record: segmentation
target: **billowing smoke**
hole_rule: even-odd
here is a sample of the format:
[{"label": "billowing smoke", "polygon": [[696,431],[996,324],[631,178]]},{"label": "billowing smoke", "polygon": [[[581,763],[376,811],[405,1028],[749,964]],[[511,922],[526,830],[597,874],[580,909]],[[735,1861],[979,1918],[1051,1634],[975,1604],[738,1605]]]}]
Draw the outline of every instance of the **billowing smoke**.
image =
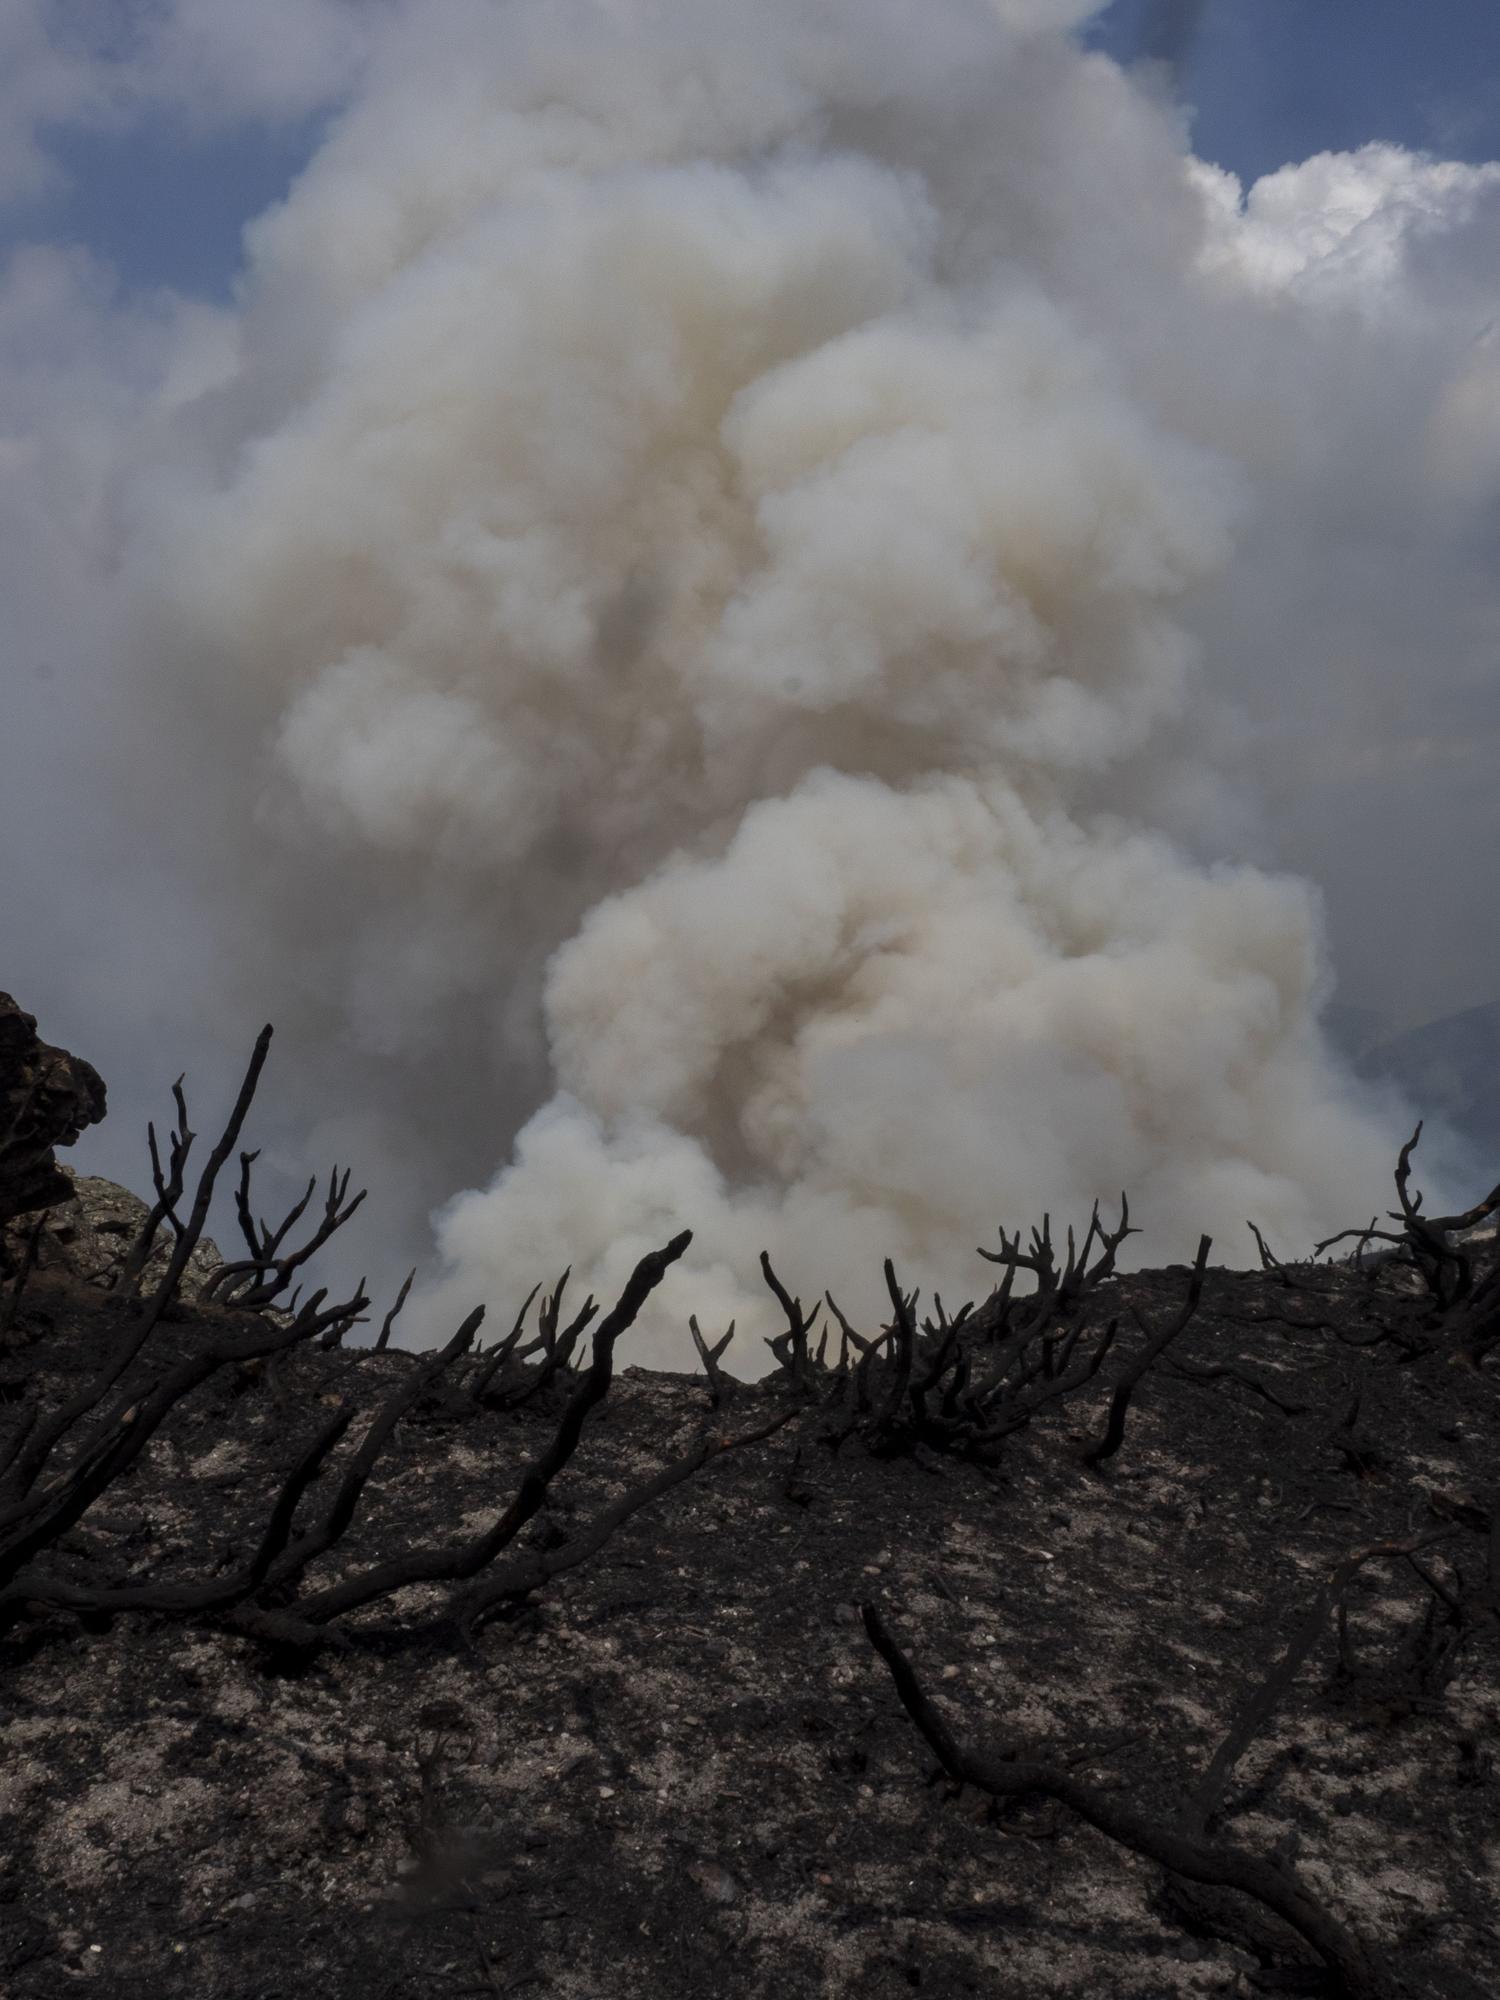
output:
[{"label": "billowing smoke", "polygon": [[[350,1148],[406,1227],[437,1202],[440,1268],[413,1317],[426,1338],[482,1297],[502,1306],[566,1264],[601,1289],[682,1225],[696,1242],[634,1357],[686,1366],[685,1313],[750,1329],[736,1359],[756,1366],[764,1247],[795,1286],[871,1312],[886,1254],[911,1282],[974,1290],[996,1222],[1082,1218],[1126,1188],[1153,1260],[1184,1254],[1204,1229],[1238,1259],[1250,1215],[1291,1251],[1381,1204],[1397,1128],[1339,1073],[1316,1025],[1330,983],[1314,892],[1233,855],[1275,852],[1250,782],[1295,688],[1316,682],[1328,725],[1304,753],[1335,772],[1406,741],[1398,654],[1359,655],[1359,631],[1441,545],[1450,577],[1469,575],[1468,527],[1500,469],[1494,362],[1445,244],[1499,214],[1492,171],[1434,167],[1379,148],[1239,190],[1185,153],[1170,113],[1063,32],[1092,10],[1075,2],[772,0],[444,0],[367,21],[350,102],[285,203],[253,225],[234,312],[160,315],[158,385],[138,397],[89,514],[129,636],[106,714],[132,844],[171,886],[155,945],[226,1036],[271,1013],[294,1085],[280,1156]],[[1460,736],[1459,671],[1426,735]]]}]

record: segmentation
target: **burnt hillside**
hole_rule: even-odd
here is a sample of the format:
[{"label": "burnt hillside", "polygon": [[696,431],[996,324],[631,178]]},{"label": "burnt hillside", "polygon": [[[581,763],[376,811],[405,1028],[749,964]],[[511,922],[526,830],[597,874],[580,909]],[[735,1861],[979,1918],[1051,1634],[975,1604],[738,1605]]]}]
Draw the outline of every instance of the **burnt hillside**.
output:
[{"label": "burnt hillside", "polygon": [[586,1313],[555,1292],[491,1334],[475,1320],[432,1356],[346,1345],[367,1301],[294,1298],[300,1251],[348,1207],[347,1183],[275,1241],[268,1230],[233,1264],[207,1258],[180,1133],[157,1148],[157,1196],[103,1267],[63,1256],[41,1210],[12,1224],[0,1360],[1,1981],[15,2000],[42,2000],[88,1980],[108,1995],[563,1995],[592,2000],[841,1995],[1158,1996],[1287,1992],[1482,1998],[1500,1986],[1494,1747],[1500,1717],[1497,1284],[1486,1212],[1426,1220],[1404,1154],[1389,1239],[1350,1264],[1179,1269],[1118,1275],[1125,1220],[1073,1242],[1001,1237],[995,1295],[966,1315],[929,1314],[891,1272],[887,1328],[817,1322],[766,1267],[774,1372],[736,1385],[699,1329],[705,1374],[615,1371],[613,1346],[682,1245],[645,1260],[623,1298]]}]

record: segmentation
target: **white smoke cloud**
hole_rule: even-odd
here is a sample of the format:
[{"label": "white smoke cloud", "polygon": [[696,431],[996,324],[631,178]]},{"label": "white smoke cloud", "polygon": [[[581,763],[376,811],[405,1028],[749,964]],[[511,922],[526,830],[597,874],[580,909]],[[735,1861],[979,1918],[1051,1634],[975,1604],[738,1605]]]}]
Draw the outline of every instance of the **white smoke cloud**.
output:
[{"label": "white smoke cloud", "polygon": [[525,1249],[562,1267],[579,1242],[595,1243],[598,1282],[616,1286],[677,1207],[695,1219],[694,1299],[744,1324],[757,1244],[770,1244],[799,1281],[828,1273],[847,1304],[873,1305],[882,1255],[959,1284],[999,1214],[1020,1215],[1044,1188],[1071,1198],[1127,1184],[1173,1250],[1184,1245],[1188,1218],[1228,1231],[1253,1212],[1275,1232],[1302,1230],[1332,1189],[1353,1192],[1382,1143],[1377,1124],[1340,1100],[1309,1022],[1317,959],[1315,915],[1304,892],[1249,871],[1205,875],[1161,842],[1108,823],[1081,829],[1060,812],[1028,813],[1003,779],[943,778],[904,789],[822,770],[788,796],[751,807],[722,858],[677,864],[597,908],[554,961],[546,1008],[562,1093],[522,1132],[517,1159],[488,1193],[466,1195],[447,1212],[442,1243],[458,1269],[439,1297],[444,1314],[481,1273],[493,1285]]},{"label": "white smoke cloud", "polygon": [[[1494,598],[1473,551],[1497,468],[1480,422],[1493,376],[1470,268],[1488,241],[1496,176],[1377,149],[1279,174],[1250,194],[1185,155],[1171,115],[1066,35],[1084,6],[945,0],[921,18],[894,4],[734,7],[711,0],[442,1],[360,15],[358,53],[316,45],[264,97],[353,95],[287,200],[255,225],[237,312],[199,317],[162,303],[133,370],[59,363],[71,399],[12,436],[16,492],[71,423],[100,459],[87,548],[67,543],[98,625],[130,607],[129,642],[99,693],[129,846],[155,871],[153,944],[187,997],[126,995],[127,1013],[211,1017],[225,1039],[273,1013],[294,1098],[271,1154],[356,1148],[384,1198],[387,1236],[439,1201],[440,1270],[410,1317],[425,1338],[484,1296],[503,1304],[567,1263],[601,1289],[681,1225],[698,1233],[635,1357],[686,1366],[685,1313],[746,1328],[736,1362],[756,1365],[763,1246],[804,1295],[829,1284],[857,1314],[878,1308],[880,1259],[962,1294],[996,1222],[1077,1217],[1126,1188],[1152,1260],[1185,1254],[1204,1228],[1237,1258],[1249,1214],[1291,1249],[1382,1204],[1396,1129],[1340,1076],[1315,1026],[1330,984],[1315,894],[1245,860],[1337,787],[1366,810],[1413,741],[1395,593],[1428,647],[1423,795],[1465,764]],[[1258,762],[1279,773],[1271,818],[1253,806]]]}]

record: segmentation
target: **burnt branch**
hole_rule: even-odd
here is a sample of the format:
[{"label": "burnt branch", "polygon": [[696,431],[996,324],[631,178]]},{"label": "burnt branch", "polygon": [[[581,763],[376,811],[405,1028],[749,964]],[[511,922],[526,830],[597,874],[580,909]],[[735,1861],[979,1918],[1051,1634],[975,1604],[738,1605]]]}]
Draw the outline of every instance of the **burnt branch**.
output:
[{"label": "burnt branch", "polygon": [[222,1265],[202,1289],[203,1300],[215,1299],[238,1310],[258,1311],[277,1302],[297,1272],[351,1219],[366,1198],[366,1189],[348,1198],[350,1170],[331,1169],[322,1214],[309,1238],[296,1248],[285,1252],[282,1246],[305,1211],[316,1188],[316,1176],[274,1231],[253,1216],[250,1203],[251,1171],[259,1152],[241,1153],[241,1175],[235,1207],[251,1254],[248,1258]]},{"label": "burnt branch", "polygon": [[175,1405],[220,1368],[272,1356],[316,1337],[350,1309],[350,1301],[324,1311],[321,1291],[309,1300],[290,1327],[258,1326],[246,1335],[225,1338],[187,1356],[140,1393],[117,1400],[81,1444],[70,1464],[45,1484],[27,1489],[0,1512],[0,1604],[28,1596],[20,1573],[42,1551],[73,1527],[110,1485],[129,1470]]},{"label": "burnt branch", "polygon": [[263,1219],[257,1222],[251,1207],[251,1181],[253,1166],[260,1156],[259,1149],[243,1151],[240,1155],[240,1178],[236,1192],[236,1216],[253,1265],[263,1265],[274,1253],[306,1209],[317,1187],[316,1175],[311,1176],[301,1197],[297,1200],[274,1232],[269,1230]]},{"label": "burnt branch", "polygon": [[973,1750],[958,1742],[872,1603],[861,1607],[866,1633],[889,1670],[903,1706],[947,1775],[959,1784],[970,1784],[996,1798],[1013,1799],[1039,1795],[1054,1799],[1121,1846],[1196,1884],[1233,1889],[1265,1906],[1302,1937],[1323,1960],[1343,2000],[1393,2000],[1393,1990],[1372,1951],[1327,1909],[1285,1859],[1191,1836],[1178,1824],[1156,1822],[1108,1793],[1081,1782],[1067,1765],[1043,1761],[1022,1745],[997,1754]]},{"label": "burnt branch", "polygon": [[260,1588],[290,1538],[294,1517],[302,1497],[348,1429],[354,1414],[352,1406],[345,1403],[318,1433],[296,1463],[277,1496],[255,1552],[248,1562],[227,1578],[185,1583],[157,1582],[102,1588],[23,1569],[8,1596],[0,1597],[0,1619],[9,1600],[106,1616],[129,1612],[154,1612],[183,1617],[202,1616],[228,1610]]},{"label": "burnt branch", "polygon": [[417,1273],[417,1268],[413,1267],[404,1280],[393,1304],[385,1316],[380,1332],[372,1346],[372,1351],[378,1353],[386,1351],[394,1324],[404,1306]]},{"label": "burnt branch", "polygon": [[[351,1311],[346,1317],[331,1325],[319,1341],[320,1348],[325,1351],[340,1347],[347,1336],[356,1326],[366,1323],[364,1313]],[[356,1293],[363,1299],[366,1279],[363,1273],[356,1287]]]},{"label": "burnt branch", "polygon": [[1431,1218],[1423,1213],[1423,1196],[1411,1188],[1412,1158],[1424,1129],[1420,1122],[1401,1149],[1394,1177],[1399,1207],[1388,1215],[1395,1229],[1344,1230],[1317,1247],[1321,1251],[1353,1237],[1355,1266],[1364,1270],[1364,1251],[1372,1241],[1389,1247],[1376,1262],[1381,1277],[1393,1271],[1420,1281],[1420,1298],[1401,1297],[1397,1310],[1363,1342],[1342,1334],[1346,1345],[1375,1345],[1388,1340],[1401,1349],[1401,1363],[1413,1362],[1442,1347],[1461,1363],[1479,1368],[1500,1342],[1500,1245],[1491,1244],[1487,1252],[1473,1240],[1472,1232],[1500,1211],[1500,1184],[1465,1212]]},{"label": "burnt branch", "polygon": [[[1324,1297],[1328,1295],[1328,1287],[1309,1282],[1306,1278],[1294,1275],[1292,1268],[1275,1255],[1259,1227],[1252,1221],[1246,1221],[1256,1243],[1262,1272],[1283,1289]],[[1314,1255],[1322,1254],[1329,1246],[1329,1242],[1315,1246]],[[1345,1232],[1368,1237],[1368,1232]],[[1373,1219],[1369,1230],[1374,1231],[1375,1223]]]},{"label": "burnt branch", "polygon": [[[634,1488],[557,1548],[513,1552],[503,1571],[490,1568],[545,1503],[552,1483],[573,1457],[589,1416],[609,1392],[615,1344],[691,1239],[686,1233],[640,1261],[619,1300],[594,1332],[592,1362],[565,1408],[549,1442],[522,1474],[510,1503],[481,1532],[357,1568],[319,1589],[307,1589],[308,1571],[342,1543],[356,1517],[373,1473],[397,1425],[471,1347],[484,1313],[477,1307],[444,1348],[412,1368],[375,1410],[320,1513],[299,1531],[295,1523],[313,1485],[328,1469],[354,1421],[354,1406],[344,1401],[304,1447],[276,1493],[251,1553],[225,1575],[185,1580],[137,1579],[101,1585],[47,1565],[46,1553],[135,1462],[173,1409],[216,1370],[279,1356],[345,1322],[367,1303],[362,1297],[326,1308],[322,1292],[307,1302],[291,1327],[255,1317],[246,1332],[214,1340],[102,1414],[63,1471],[12,1504],[0,1525],[0,1624],[45,1606],[105,1617],[130,1611],[212,1619],[278,1647],[307,1651],[345,1640],[341,1618],[423,1582],[456,1584],[439,1619],[473,1629],[503,1603],[525,1595],[562,1570],[586,1560],[628,1518],[724,1452],[773,1433],[795,1413],[791,1407],[738,1439],[707,1432],[689,1451]],[[566,1353],[570,1328],[558,1332],[561,1287],[550,1298],[555,1353]]]},{"label": "burnt branch", "polygon": [[148,1122],[148,1146],[156,1199],[135,1239],[125,1256],[113,1287],[120,1297],[135,1297],[163,1220],[168,1222],[179,1238],[183,1230],[176,1211],[184,1191],[186,1163],[196,1136],[189,1126],[182,1076],[178,1077],[171,1088],[177,1115],[175,1128],[170,1136],[168,1163],[163,1169],[154,1124]]},{"label": "burnt branch", "polygon": [[734,1338],[735,1325],[733,1321],[719,1340],[711,1346],[705,1340],[695,1316],[690,1316],[689,1329],[708,1381],[711,1407],[716,1409],[730,1401],[739,1384],[718,1365]]},{"label": "burnt branch", "polygon": [[1367,1563],[1413,1556],[1426,1548],[1452,1538],[1459,1530],[1450,1526],[1402,1541],[1375,1544],[1352,1553],[1335,1568],[1275,1665],[1245,1701],[1209,1763],[1194,1793],[1182,1808],[1181,1828],[1190,1838],[1205,1835],[1217,1814],[1230,1776],[1290,1688],[1296,1676],[1322,1636],[1336,1607],[1342,1613],[1349,1584]]},{"label": "burnt branch", "polygon": [[1257,1248],[1261,1269],[1273,1277],[1281,1285],[1290,1286],[1292,1281],[1284,1263],[1274,1255],[1261,1231],[1253,1220],[1247,1220],[1247,1226],[1253,1235]]},{"label": "burnt branch", "polygon": [[[1050,1215],[1044,1215],[1040,1228],[1032,1228],[1030,1249],[1023,1249],[1019,1230],[1012,1239],[1002,1226],[998,1252],[979,1247],[979,1256],[1006,1269],[1005,1302],[1010,1307],[1015,1274],[1024,1271],[1036,1279],[1036,1292],[1026,1302],[1026,1316],[1035,1327],[1052,1319],[1072,1320],[1088,1296],[1114,1273],[1117,1253],[1128,1237],[1139,1232],[1128,1221],[1128,1200],[1122,1192],[1120,1222],[1110,1231],[1100,1221],[1099,1204],[1095,1202],[1081,1247],[1077,1246],[1071,1224],[1066,1231],[1066,1261],[1059,1269],[1052,1240]],[[1100,1251],[1092,1265],[1088,1259],[1096,1243]]]},{"label": "burnt branch", "polygon": [[1153,1336],[1139,1314],[1135,1315],[1142,1331],[1148,1334],[1147,1345],[1121,1374],[1114,1389],[1104,1430],[1098,1441],[1083,1453],[1083,1463],[1092,1468],[1108,1460],[1117,1452],[1124,1438],[1126,1416],[1135,1390],[1149,1368],[1181,1334],[1197,1314],[1212,1240],[1206,1235],[1201,1237],[1184,1304],[1176,1317]]},{"label": "burnt branch", "polygon": [[[877,1455],[907,1454],[921,1448],[992,1463],[1008,1437],[1093,1380],[1113,1344],[1119,1322],[1090,1323],[1097,1290],[1113,1273],[1117,1253],[1132,1230],[1123,1196],[1119,1224],[1106,1229],[1095,1207],[1081,1244],[1069,1229],[1065,1259],[1059,1264],[1048,1217],[1031,1234],[1029,1246],[1002,1230],[1000,1249],[981,1253],[1005,1268],[1001,1285],[980,1308],[968,1303],[951,1317],[938,1299],[919,1328],[916,1293],[906,1294],[889,1259],[883,1268],[892,1317],[878,1338],[857,1332],[830,1294],[825,1300],[840,1333],[837,1361],[828,1364],[826,1339],[814,1356],[806,1342],[810,1319],[763,1259],[763,1269],[787,1319],[787,1331],[769,1344],[795,1391],[819,1394],[829,1420],[823,1441],[835,1449],[855,1433]],[[1018,1272],[1033,1276],[1036,1289],[1018,1298],[1014,1289]]]},{"label": "burnt branch", "polygon": [[1211,1367],[1196,1367],[1185,1363],[1176,1357],[1168,1356],[1163,1363],[1169,1372],[1184,1379],[1205,1385],[1222,1380],[1228,1380],[1256,1394],[1285,1416],[1292,1417],[1306,1413],[1307,1405],[1285,1401],[1257,1378],[1230,1364],[1223,1364]]},{"label": "burnt branch", "polygon": [[816,1323],[821,1308],[815,1305],[810,1313],[804,1313],[800,1299],[790,1295],[774,1271],[768,1253],[762,1251],[759,1264],[765,1281],[780,1305],[787,1322],[786,1331],[766,1341],[780,1368],[798,1391],[806,1393],[813,1391],[818,1385],[819,1362],[809,1353],[808,1337]]},{"label": "burnt branch", "polygon": [[[886,1259],[882,1270],[894,1312],[890,1326],[891,1350],[886,1391],[874,1417],[873,1437],[878,1444],[894,1443],[905,1429],[906,1403],[911,1384],[918,1339],[914,1310],[916,1295],[907,1296],[899,1285],[891,1259]],[[946,1333],[940,1344],[940,1359],[924,1378],[923,1386],[913,1396],[914,1413],[921,1416],[926,1391],[937,1381],[953,1343]]]},{"label": "burnt branch", "polygon": [[542,1357],[534,1377],[525,1392],[526,1396],[539,1394],[560,1373],[567,1373],[571,1368],[573,1354],[582,1335],[598,1313],[598,1304],[590,1294],[570,1323],[560,1331],[561,1307],[564,1291],[571,1273],[567,1270],[539,1309],[538,1326]]},{"label": "burnt branch", "polygon": [[839,1325],[841,1336],[840,1354],[837,1369],[841,1371],[847,1368],[850,1354],[862,1359],[870,1353],[876,1344],[865,1338],[854,1329],[830,1293],[824,1293],[825,1301],[830,1312]]},{"label": "burnt branch", "polygon": [[509,1336],[486,1356],[470,1388],[471,1397],[477,1402],[482,1400],[493,1377],[510,1359],[520,1340],[530,1308],[542,1288],[538,1282],[526,1297],[517,1315]]},{"label": "burnt branch", "polygon": [[230,1116],[199,1181],[188,1220],[178,1236],[171,1259],[147,1315],[147,1332],[174,1298],[187,1264],[201,1237],[207,1218],[219,1172],[235,1147],[268,1054],[273,1031],[269,1023],[260,1031]]},{"label": "burnt branch", "polygon": [[491,1410],[515,1409],[541,1396],[556,1379],[573,1377],[573,1356],[581,1337],[598,1313],[598,1306],[591,1294],[568,1325],[560,1327],[562,1301],[571,1273],[565,1270],[550,1293],[544,1297],[538,1311],[538,1336],[525,1346],[518,1346],[529,1308],[541,1287],[534,1287],[523,1304],[509,1338],[484,1362],[469,1390],[470,1399]]},{"label": "burnt branch", "polygon": [[273,1594],[284,1601],[312,1563],[334,1546],[350,1528],[377,1460],[399,1422],[431,1388],[436,1380],[470,1347],[485,1313],[481,1305],[466,1318],[445,1347],[426,1359],[381,1405],[344,1472],[333,1498],[320,1521],[307,1531],[268,1577]]},{"label": "burnt branch", "polygon": [[[1128,1221],[1128,1200],[1123,1191],[1120,1198],[1120,1222],[1113,1231],[1107,1231],[1100,1222],[1098,1203],[1094,1204],[1090,1222],[1081,1250],[1075,1261],[1072,1228],[1068,1230],[1068,1258],[1058,1290],[1058,1303],[1063,1315],[1071,1314],[1087,1292],[1094,1290],[1114,1273],[1117,1253],[1128,1237],[1139,1232]],[[1100,1247],[1100,1254],[1092,1266],[1088,1261],[1090,1249],[1096,1241]]]},{"label": "burnt branch", "polygon": [[[309,1648],[325,1642],[336,1619],[420,1583],[469,1581],[489,1566],[544,1504],[550,1485],[575,1453],[589,1414],[606,1397],[612,1377],[614,1347],[649,1296],[692,1240],[686,1231],[660,1251],[648,1254],[637,1266],[619,1300],[594,1331],[592,1363],[566,1407],[548,1446],[523,1474],[511,1501],[488,1527],[471,1536],[434,1548],[418,1548],[356,1571],[320,1591],[282,1606],[242,1606],[233,1619],[236,1628],[279,1645]],[[309,1562],[335,1544],[345,1530],[374,1459],[404,1407],[418,1394],[408,1384],[388,1406],[361,1446],[361,1451],[305,1561],[297,1544],[269,1578],[269,1589],[296,1583]],[[472,1336],[476,1314],[429,1367],[432,1375],[445,1368]]]}]

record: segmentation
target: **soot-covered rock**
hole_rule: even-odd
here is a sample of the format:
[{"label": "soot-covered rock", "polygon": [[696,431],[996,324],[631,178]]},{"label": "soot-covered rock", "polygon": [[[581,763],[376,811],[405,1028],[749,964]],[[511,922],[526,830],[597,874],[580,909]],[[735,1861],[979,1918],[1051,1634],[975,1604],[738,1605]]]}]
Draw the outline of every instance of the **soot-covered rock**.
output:
[{"label": "soot-covered rock", "polygon": [[36,1020],[8,994],[0,992],[0,1230],[16,1217],[42,1210],[73,1197],[72,1181],[56,1162],[54,1148],[73,1144],[85,1129],[103,1118],[107,1106],[104,1081],[88,1062],[39,1039]]}]

